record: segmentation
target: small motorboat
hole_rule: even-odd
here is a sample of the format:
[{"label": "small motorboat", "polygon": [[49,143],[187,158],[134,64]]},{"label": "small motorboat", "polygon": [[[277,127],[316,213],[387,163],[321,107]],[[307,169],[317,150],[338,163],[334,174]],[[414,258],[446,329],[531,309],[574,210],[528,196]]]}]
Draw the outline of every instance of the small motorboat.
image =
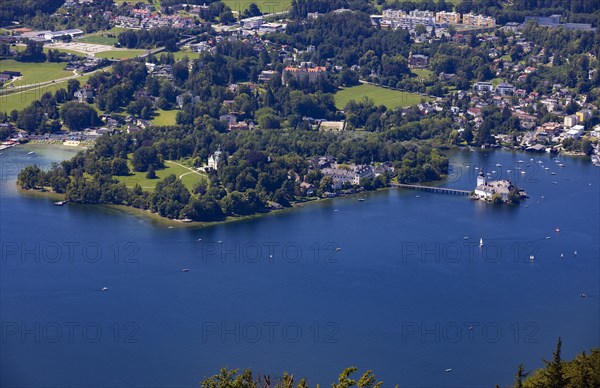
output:
[{"label": "small motorboat", "polygon": [[335,251],[336,250],[337,251],[341,251],[341,248],[340,247],[336,247]]},{"label": "small motorboat", "polygon": [[54,203],[55,206],[62,206],[67,203],[66,199],[65,201],[59,201]]},{"label": "small motorboat", "polygon": [[100,290],[103,291],[108,291],[108,287],[104,287]]},{"label": "small motorboat", "polygon": [[577,251],[575,249],[574,254],[575,255],[577,255]]},{"label": "small motorboat", "polygon": [[452,368],[449,368],[445,369],[445,372],[451,372],[452,370]]},{"label": "small motorboat", "polygon": [[535,256],[534,255],[530,255],[529,258],[530,261],[534,261],[535,260]]},{"label": "small motorboat", "polygon": [[560,256],[562,260],[563,258],[564,260],[564,255],[562,252]]},{"label": "small motorboat", "polygon": [[32,155],[36,153],[33,151],[31,151],[26,154],[28,155]]},{"label": "small motorboat", "polygon": [[503,166],[499,163],[496,163],[496,167],[501,167]]},{"label": "small motorboat", "polygon": [[585,298],[588,296],[584,293],[582,293],[581,292],[580,297]]},{"label": "small motorboat", "polygon": [[468,240],[469,238],[470,237],[466,236],[465,235],[464,240]]},{"label": "small motorboat", "polygon": [[183,271],[181,272],[189,272],[189,269],[185,268],[181,270]]},{"label": "small motorboat", "polygon": [[552,238],[550,236],[546,236],[546,240],[548,240]]},{"label": "small motorboat", "polygon": [[359,197],[358,201],[362,202],[366,200],[364,198],[360,198]]},{"label": "small motorboat", "polygon": [[480,240],[479,246],[482,247],[483,247],[484,243],[483,245],[483,240],[481,237]]},{"label": "small motorboat", "polygon": [[561,230],[557,227],[555,230],[555,232],[559,233],[560,231]]}]

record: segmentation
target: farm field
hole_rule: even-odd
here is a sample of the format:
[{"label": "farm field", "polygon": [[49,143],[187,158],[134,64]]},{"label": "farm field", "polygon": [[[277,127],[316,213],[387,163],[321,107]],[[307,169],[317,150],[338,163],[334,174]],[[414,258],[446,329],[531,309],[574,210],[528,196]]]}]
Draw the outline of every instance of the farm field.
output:
[{"label": "farm field", "polygon": [[399,107],[405,107],[418,104],[424,99],[428,100],[428,98],[417,94],[389,89],[374,85],[366,84],[360,85],[342,89],[335,94],[335,101],[337,109],[343,109],[351,100],[360,101],[363,97],[367,97],[374,101],[375,105],[384,105],[389,109],[393,109]]}]

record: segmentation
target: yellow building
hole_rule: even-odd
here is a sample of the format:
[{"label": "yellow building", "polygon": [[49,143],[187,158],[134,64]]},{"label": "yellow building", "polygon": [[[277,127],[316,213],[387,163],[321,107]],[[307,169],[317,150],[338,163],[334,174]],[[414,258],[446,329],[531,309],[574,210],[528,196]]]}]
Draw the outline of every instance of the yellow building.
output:
[{"label": "yellow building", "polygon": [[441,24],[445,23],[452,24],[459,24],[461,21],[461,17],[460,13],[454,12],[447,12],[444,11],[436,13],[436,23]]},{"label": "yellow building", "polygon": [[591,111],[587,110],[583,110],[576,113],[576,114],[579,123],[583,123],[588,120],[591,116]]},{"label": "yellow building", "polygon": [[465,25],[480,27],[488,28],[492,28],[496,26],[496,22],[494,18],[490,17],[487,17],[483,15],[479,15],[471,13],[462,15],[462,23]]}]

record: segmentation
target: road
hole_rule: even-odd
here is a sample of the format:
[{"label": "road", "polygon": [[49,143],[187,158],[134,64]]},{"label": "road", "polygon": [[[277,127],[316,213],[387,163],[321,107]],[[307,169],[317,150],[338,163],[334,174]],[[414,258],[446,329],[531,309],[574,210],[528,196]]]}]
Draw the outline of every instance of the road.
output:
[{"label": "road", "polygon": [[71,79],[82,77],[84,75],[90,75],[103,70],[108,66],[103,67],[88,73],[80,74],[75,73],[74,75],[58,79],[43,82],[32,84],[24,85],[8,89],[0,89],[0,95],[8,95],[19,94],[32,89],[42,87],[48,85],[61,83],[67,81]]}]

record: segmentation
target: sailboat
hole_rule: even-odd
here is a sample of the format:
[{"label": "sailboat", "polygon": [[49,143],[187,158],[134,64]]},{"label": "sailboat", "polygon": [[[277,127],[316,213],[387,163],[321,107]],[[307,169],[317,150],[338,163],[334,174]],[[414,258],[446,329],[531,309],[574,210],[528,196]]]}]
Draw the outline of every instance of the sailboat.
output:
[{"label": "sailboat", "polygon": [[480,240],[479,246],[482,247],[483,247],[483,240],[481,237]]}]

